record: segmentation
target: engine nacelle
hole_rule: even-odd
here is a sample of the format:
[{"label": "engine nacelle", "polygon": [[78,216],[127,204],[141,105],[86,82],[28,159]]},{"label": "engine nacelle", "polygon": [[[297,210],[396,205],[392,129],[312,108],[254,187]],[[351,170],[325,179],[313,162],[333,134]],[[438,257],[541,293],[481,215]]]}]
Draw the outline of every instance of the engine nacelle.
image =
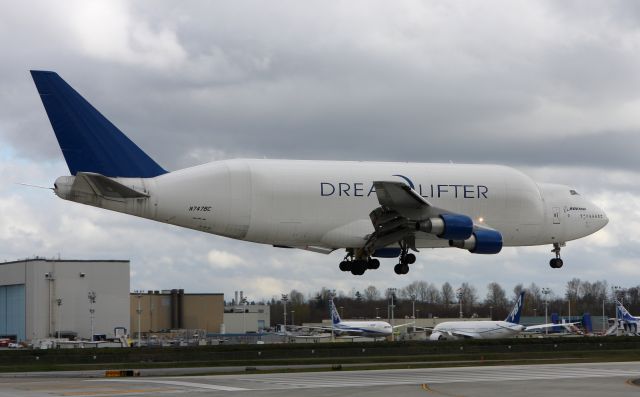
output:
[{"label": "engine nacelle", "polygon": [[439,238],[451,240],[465,240],[471,238],[473,231],[473,220],[469,217],[465,215],[453,214],[443,214],[436,218],[432,218],[416,222],[416,230],[422,231],[428,233],[434,234]]},{"label": "engine nacelle", "polygon": [[479,229],[472,233],[471,237],[465,240],[450,240],[450,246],[468,250],[472,253],[479,254],[496,254],[500,252],[503,244],[502,236],[500,232],[493,230]]},{"label": "engine nacelle", "polygon": [[434,332],[433,331],[429,337],[429,340],[434,341],[442,340],[446,340],[447,338],[445,334],[441,332],[437,331]]}]

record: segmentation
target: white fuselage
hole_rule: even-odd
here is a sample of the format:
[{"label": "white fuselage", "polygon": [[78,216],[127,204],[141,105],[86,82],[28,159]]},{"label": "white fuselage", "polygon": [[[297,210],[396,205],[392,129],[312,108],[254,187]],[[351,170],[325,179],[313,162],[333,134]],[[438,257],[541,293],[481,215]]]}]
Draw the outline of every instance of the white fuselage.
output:
[{"label": "white fuselage", "polygon": [[489,339],[508,338],[513,337],[524,330],[525,326],[505,321],[453,321],[441,323],[435,326],[430,337],[431,340],[446,339],[462,339],[466,338],[479,339]]},{"label": "white fuselage", "polygon": [[340,323],[334,324],[333,331],[339,334],[350,334],[350,333],[361,336],[374,337],[385,337],[391,335],[393,328],[389,323],[382,321],[341,321]]},{"label": "white fuselage", "polygon": [[[374,229],[368,213],[380,206],[372,186],[373,181],[401,181],[409,184],[432,205],[471,217],[474,222],[501,231],[504,246],[537,245],[559,243],[587,236],[603,227],[608,221],[603,211],[565,186],[538,184],[522,173],[506,166],[448,164],[277,160],[246,160],[238,159],[211,163],[168,173],[152,178],[113,178],[119,182],[148,194],[148,198],[121,200],[68,192],[71,179],[57,181],[55,192],[62,198],[231,238],[273,245],[297,247],[319,247],[329,249],[362,247]],[[416,235],[416,247],[448,247],[448,241],[419,231]]]}]

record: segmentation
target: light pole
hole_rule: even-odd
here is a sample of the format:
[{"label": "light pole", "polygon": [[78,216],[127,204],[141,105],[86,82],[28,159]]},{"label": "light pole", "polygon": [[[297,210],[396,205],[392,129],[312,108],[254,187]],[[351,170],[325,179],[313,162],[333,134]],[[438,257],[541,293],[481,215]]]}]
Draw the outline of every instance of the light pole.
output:
[{"label": "light pole", "polygon": [[94,335],[95,334],[94,327],[94,314],[95,312],[94,305],[96,301],[96,295],[95,291],[91,291],[88,293],[88,297],[90,305],[90,321],[91,329],[90,340],[93,341]]},{"label": "light pole", "polygon": [[418,319],[419,317],[420,309],[416,309],[416,313],[418,313],[416,315]]},{"label": "light pole", "polygon": [[618,302],[618,293],[622,288],[619,286],[611,286],[614,303],[615,318],[616,334],[617,337],[618,333],[618,329],[619,325],[618,320],[618,312],[617,308]]},{"label": "light pole", "polygon": [[380,318],[379,317],[379,307],[377,307],[375,308],[376,312],[376,319]]},{"label": "light pole", "polygon": [[602,312],[602,333],[604,336],[606,328],[605,325],[606,321],[605,316],[605,310],[606,292],[603,297]]},{"label": "light pole", "polygon": [[412,332],[415,332],[416,322],[416,311],[415,306],[416,298],[417,298],[416,294],[412,294],[410,297],[412,300],[412,311],[413,327]]},{"label": "light pole", "polygon": [[138,346],[140,349],[141,345],[141,315],[142,311],[141,306],[142,291],[138,290],[140,291],[136,291],[137,299],[137,309],[136,311],[138,319]]},{"label": "light pole", "polygon": [[282,301],[284,306],[283,311],[283,319],[284,317],[283,324],[284,322],[283,326],[285,334],[286,336],[286,313],[287,315],[286,306],[287,302],[289,298],[288,299],[288,294],[283,294],[281,295],[281,299]]},{"label": "light pole", "polygon": [[63,302],[62,298],[57,298],[56,301],[56,303],[58,307],[58,312],[57,331],[57,338],[59,341],[61,330],[60,332],[61,326],[62,306]]},{"label": "light pole", "polygon": [[461,319],[463,318],[462,299],[463,293],[462,295],[462,290],[463,289],[459,288],[457,290],[457,297],[459,301],[459,318]]},{"label": "light pole", "polygon": [[245,316],[246,312],[247,298],[245,297],[242,298],[241,302],[243,306],[243,333],[246,334],[246,318]]},{"label": "light pole", "polygon": [[391,340],[394,341],[394,335],[393,331],[394,321],[394,306],[395,308],[394,301],[394,295],[396,291],[396,288],[388,288],[388,294],[391,300],[391,303],[389,307],[390,309],[390,320],[392,327]]},{"label": "light pole", "polygon": [[[548,324],[548,295],[550,294],[551,290],[548,288],[545,287],[541,290],[544,295],[545,299],[545,324]],[[548,327],[545,327],[545,334],[548,334]]]},{"label": "light pole", "polygon": [[344,307],[342,306],[340,306],[340,317],[343,318],[344,318],[344,312],[343,314]]},{"label": "light pole", "polygon": [[492,312],[493,306],[491,305],[489,306],[490,310],[490,320],[493,320],[493,317]]},{"label": "light pole", "polygon": [[294,317],[295,311],[296,310],[291,310],[291,322],[292,326],[295,325]]}]

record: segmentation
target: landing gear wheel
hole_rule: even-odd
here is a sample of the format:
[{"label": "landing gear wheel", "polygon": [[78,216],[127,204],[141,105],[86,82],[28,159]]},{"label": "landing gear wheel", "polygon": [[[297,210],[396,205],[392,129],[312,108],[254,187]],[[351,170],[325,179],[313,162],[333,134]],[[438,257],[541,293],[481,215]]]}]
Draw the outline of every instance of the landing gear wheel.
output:
[{"label": "landing gear wheel", "polygon": [[401,274],[407,274],[409,271],[409,266],[407,264],[403,264],[402,266],[401,264]]},{"label": "landing gear wheel", "polygon": [[550,260],[550,267],[555,268],[561,268],[563,265],[563,260],[559,258],[554,258]]},{"label": "landing gear wheel", "polygon": [[368,270],[369,269],[373,269],[371,270],[378,269],[380,266],[380,261],[377,259],[372,259],[370,258],[367,263]]},{"label": "landing gear wheel", "polygon": [[343,260],[339,265],[339,269],[344,272],[346,271],[350,271],[351,269],[351,262],[346,260]]},{"label": "landing gear wheel", "polygon": [[405,255],[403,262],[407,264],[411,264],[415,263],[416,259],[416,257],[414,254],[410,253],[409,253]]},{"label": "landing gear wheel", "polygon": [[363,260],[356,260],[352,262],[351,271],[352,275],[363,275],[365,272],[367,268],[367,262]]},{"label": "landing gear wheel", "polygon": [[402,273],[403,269],[403,265],[399,263],[394,266],[394,272],[399,275],[404,274]]}]

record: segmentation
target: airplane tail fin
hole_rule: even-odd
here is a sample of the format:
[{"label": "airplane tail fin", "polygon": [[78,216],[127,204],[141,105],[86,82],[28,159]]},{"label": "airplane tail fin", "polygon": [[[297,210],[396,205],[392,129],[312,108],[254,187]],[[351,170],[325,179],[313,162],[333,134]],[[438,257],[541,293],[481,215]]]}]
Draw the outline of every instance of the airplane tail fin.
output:
[{"label": "airplane tail fin", "polygon": [[140,177],[145,178],[158,176],[167,172],[161,167],[98,111],[56,73],[49,71],[31,71],[31,74],[72,176],[82,172],[91,172],[110,177]]},{"label": "airplane tail fin", "polygon": [[342,321],[335,305],[333,299],[330,299],[330,311],[332,322],[334,325],[339,323]]},{"label": "airplane tail fin", "polygon": [[635,321],[635,319],[628,311],[623,305],[620,301],[616,300],[616,308],[618,312],[618,318],[627,321]]},{"label": "airplane tail fin", "polygon": [[526,292],[522,291],[519,296],[512,310],[505,320],[507,322],[509,322],[515,324],[519,324],[523,306],[525,293]]}]

